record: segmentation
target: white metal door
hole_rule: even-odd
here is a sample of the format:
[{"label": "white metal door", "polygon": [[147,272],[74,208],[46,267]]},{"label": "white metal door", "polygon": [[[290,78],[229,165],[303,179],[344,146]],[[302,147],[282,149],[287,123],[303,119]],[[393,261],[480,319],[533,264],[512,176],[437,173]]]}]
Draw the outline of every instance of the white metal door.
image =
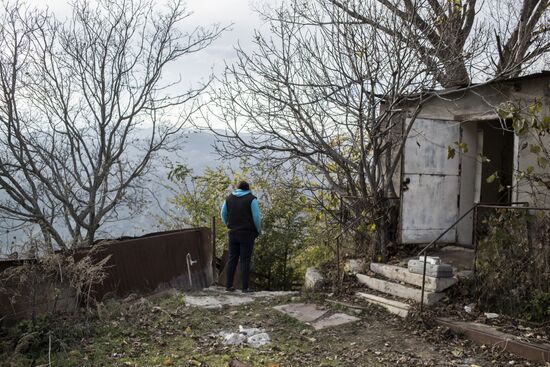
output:
[{"label": "white metal door", "polygon": [[[404,146],[402,177],[403,181],[401,195],[401,217],[400,230],[402,243],[427,243],[433,240],[456,221],[458,216],[459,174],[459,159],[458,155],[453,159],[448,159],[448,146],[460,140],[460,127],[458,122],[442,120],[424,119],[416,119]],[[456,229],[452,229],[442,238],[439,242],[454,243],[456,239]]]}]

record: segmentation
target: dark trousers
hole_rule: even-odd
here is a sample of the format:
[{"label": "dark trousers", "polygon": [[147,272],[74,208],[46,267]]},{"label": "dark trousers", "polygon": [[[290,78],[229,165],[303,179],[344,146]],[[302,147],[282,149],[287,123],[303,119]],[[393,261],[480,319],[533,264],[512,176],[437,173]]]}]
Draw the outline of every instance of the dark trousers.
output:
[{"label": "dark trousers", "polygon": [[240,258],[240,265],[242,285],[242,289],[249,289],[250,267],[254,244],[255,236],[237,235],[229,234],[229,249],[227,271],[227,288],[232,287],[234,282],[234,276],[237,265]]}]

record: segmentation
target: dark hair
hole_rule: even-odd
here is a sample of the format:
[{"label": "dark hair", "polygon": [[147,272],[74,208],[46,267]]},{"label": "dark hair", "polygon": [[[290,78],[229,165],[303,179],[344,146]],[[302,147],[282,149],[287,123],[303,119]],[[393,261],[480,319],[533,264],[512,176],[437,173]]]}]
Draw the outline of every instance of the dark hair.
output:
[{"label": "dark hair", "polygon": [[250,189],[249,183],[245,181],[240,181],[238,185],[238,189],[240,189],[244,191],[249,191]]}]

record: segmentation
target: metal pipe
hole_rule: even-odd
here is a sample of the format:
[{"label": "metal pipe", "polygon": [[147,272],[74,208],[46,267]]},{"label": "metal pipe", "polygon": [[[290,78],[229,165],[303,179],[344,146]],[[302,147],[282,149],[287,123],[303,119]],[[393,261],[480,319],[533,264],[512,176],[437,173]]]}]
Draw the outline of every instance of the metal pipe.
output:
[{"label": "metal pipe", "polygon": [[423,271],[422,284],[421,291],[420,310],[421,316],[423,312],[424,301],[425,287],[426,268],[427,266],[427,257],[425,254],[424,256]]},{"label": "metal pipe", "polygon": [[476,273],[477,269],[476,262],[477,264],[477,256],[478,246],[477,242],[478,220],[478,208],[477,205],[474,211],[473,224],[473,233],[472,237],[474,248],[474,257],[473,270],[474,274]]},{"label": "metal pipe", "polygon": [[450,226],[435,239],[430,242],[427,246],[418,253],[418,256],[422,255],[426,250],[439,240],[463,219],[474,210],[474,208],[478,206],[478,204],[475,204],[474,206],[467,211],[458,219]]},{"label": "metal pipe", "polygon": [[533,207],[527,206],[519,207],[513,206],[515,207],[507,206],[489,205],[479,204],[478,207],[487,208],[501,209],[514,210],[541,210],[546,211],[550,210],[550,207]]},{"label": "metal pipe", "polygon": [[[517,210],[550,210],[550,208],[541,207],[519,206],[509,206],[516,204],[529,205],[529,202],[514,202],[507,206],[487,204],[483,204],[477,203],[467,211],[450,226],[443,232],[434,240],[432,241],[418,253],[419,256],[424,255],[423,278],[421,288],[421,292],[420,309],[422,313],[423,308],[425,288],[426,260],[426,251],[432,246],[463,219],[469,214],[473,211],[475,211],[475,216],[477,221],[477,210],[479,207],[486,208],[504,209]],[[477,236],[476,234],[474,245],[474,261],[477,253]],[[474,223],[474,229],[476,224]],[[475,268],[475,262],[474,264],[474,270]]]},{"label": "metal pipe", "polygon": [[217,280],[216,261],[216,217],[212,215],[212,226],[211,224],[212,230],[211,236],[212,248],[212,268],[213,282],[217,283],[218,278]]},{"label": "metal pipe", "polygon": [[420,310],[421,314],[423,312],[424,300],[425,288],[426,266],[427,266],[426,251],[434,244],[440,239],[464,218],[474,210],[478,206],[477,202],[474,206],[467,211],[450,226],[435,239],[429,243],[426,247],[419,252],[418,256],[424,255],[423,272],[423,277],[421,287],[421,291]]},{"label": "metal pipe", "polygon": [[191,255],[190,253],[187,253],[186,258],[187,266],[188,270],[188,274],[190,286],[192,289],[193,285],[192,282],[191,271],[190,267],[196,263],[198,262],[194,260],[192,260]]}]

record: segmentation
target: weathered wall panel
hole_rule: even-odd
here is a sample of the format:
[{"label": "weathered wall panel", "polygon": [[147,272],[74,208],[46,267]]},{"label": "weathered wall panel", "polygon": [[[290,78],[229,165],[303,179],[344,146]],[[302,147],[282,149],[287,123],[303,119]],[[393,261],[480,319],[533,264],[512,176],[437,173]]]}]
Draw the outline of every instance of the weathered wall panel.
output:
[{"label": "weathered wall panel", "polygon": [[[467,152],[460,152],[460,160],[461,164],[460,175],[460,191],[459,216],[461,216],[474,205],[474,201],[476,182],[476,168],[479,158],[478,156],[477,141],[478,134],[477,123],[472,122],[463,124],[462,129],[462,142],[467,144]],[[457,242],[462,245],[471,246],[473,241],[472,237],[473,231],[473,212],[465,217],[457,226]]]},{"label": "weathered wall panel", "polygon": [[[406,142],[403,159],[403,182],[408,182],[402,190],[401,203],[401,243],[427,243],[434,239],[455,221],[458,213],[459,171],[459,158],[448,159],[448,146],[454,142],[460,140],[460,133],[459,124],[451,121],[424,119],[417,119]],[[456,230],[452,229],[439,242],[456,242]]]},{"label": "weathered wall panel", "polygon": [[[126,238],[110,241],[98,250],[90,254],[97,261],[111,255],[106,268],[107,278],[92,289],[92,297],[99,301],[106,296],[123,296],[129,293],[149,293],[172,287],[183,290],[200,289],[210,286],[213,282],[212,259],[213,255],[210,239],[210,230],[206,228],[196,228],[168,232],[156,233],[136,238]],[[52,295],[55,287],[63,289],[68,294],[66,286],[61,287],[55,279],[44,279],[37,287],[40,299],[33,303],[30,289],[19,298],[15,305],[10,298],[14,293],[10,289],[0,290],[0,316],[26,317],[34,310],[39,313],[51,311],[59,306],[51,303],[56,301],[47,294]],[[7,269],[20,267],[24,262],[17,261],[0,261],[0,274]],[[76,261],[90,253],[90,248],[80,249],[73,255]],[[188,267],[187,262],[188,255],[195,262]],[[68,295],[65,304],[75,300]]]}]

